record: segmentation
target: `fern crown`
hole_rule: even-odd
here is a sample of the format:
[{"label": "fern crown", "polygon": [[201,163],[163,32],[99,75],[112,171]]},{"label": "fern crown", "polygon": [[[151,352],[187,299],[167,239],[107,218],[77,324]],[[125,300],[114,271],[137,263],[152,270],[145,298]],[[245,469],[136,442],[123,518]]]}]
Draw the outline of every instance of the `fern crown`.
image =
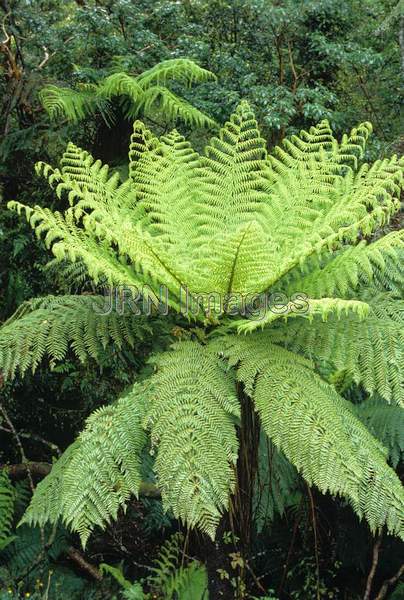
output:
[{"label": "fern crown", "polygon": [[[63,213],[12,202],[9,207],[24,213],[58,260],[84,263],[92,280],[142,288],[146,294],[158,296],[161,284],[168,290],[168,301],[174,313],[182,310],[181,296],[185,288],[198,309],[193,316],[204,333],[179,342],[153,360],[155,373],[116,404],[93,414],[83,432],[37,489],[25,520],[41,523],[61,518],[86,539],[95,525],[105,524],[140,486],[140,463],[135,458],[150,443],[155,458],[154,469],[165,507],[177,517],[213,535],[234,488],[241,408],[240,386],[253,401],[264,433],[311,485],[348,499],[358,515],[366,518],[373,530],[386,524],[389,531],[404,537],[404,491],[394,471],[387,464],[388,451],[366,426],[370,421],[356,411],[326,376],[330,371],[342,373],[402,415],[404,400],[403,369],[403,231],[395,231],[379,238],[373,234],[399,211],[404,162],[394,157],[362,165],[370,124],[362,124],[337,141],[326,121],[286,141],[269,156],[250,107],[244,101],[200,156],[176,130],[158,139],[140,122],[135,122],[129,153],[129,178],[123,183],[86,152],[70,143],[58,169],[39,163],[36,171],[47,178],[59,198],[66,196],[70,207]],[[18,368],[25,322],[38,325],[34,310],[6,324],[0,338],[0,363]],[[240,300],[276,291],[289,299],[280,311],[266,310],[255,316],[242,315]],[[41,342],[52,359],[61,360],[67,349],[55,350],[50,340],[55,329],[48,325]],[[98,323],[103,317],[99,315],[87,333],[106,343],[112,338]],[[136,328],[123,314],[111,327]],[[225,300],[212,314],[212,296]],[[58,324],[56,302],[48,310]],[[303,293],[306,310],[295,309]],[[85,474],[80,475],[76,466],[86,460]],[[70,342],[78,338],[64,323]],[[19,368],[33,367],[26,357]],[[6,349],[12,335],[12,352]]]}]

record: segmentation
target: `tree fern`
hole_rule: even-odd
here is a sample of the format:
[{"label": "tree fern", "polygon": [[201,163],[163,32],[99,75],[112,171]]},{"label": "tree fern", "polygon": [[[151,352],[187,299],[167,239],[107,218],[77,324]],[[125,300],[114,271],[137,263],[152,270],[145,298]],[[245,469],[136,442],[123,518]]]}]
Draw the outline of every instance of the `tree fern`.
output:
[{"label": "tree fern", "polygon": [[[129,493],[138,491],[137,462],[128,447],[143,448],[146,432],[151,436],[157,479],[164,506],[189,525],[197,526],[213,536],[221,515],[228,508],[231,493],[242,494],[236,482],[238,437],[243,441],[252,404],[258,414],[262,432],[311,485],[348,499],[359,516],[366,518],[373,530],[386,525],[390,532],[403,536],[404,495],[402,485],[386,461],[388,452],[356,414],[356,409],[320,376],[326,368],[344,372],[363,388],[396,406],[403,403],[403,272],[400,262],[404,248],[402,232],[379,236],[379,227],[387,225],[400,208],[399,196],[403,179],[403,159],[384,159],[369,166],[361,162],[372,126],[363,123],[338,141],[325,121],[298,136],[293,136],[269,156],[250,107],[243,102],[201,156],[176,130],[158,139],[137,120],[131,142],[129,178],[122,184],[86,152],[70,143],[58,169],[40,163],[37,170],[70,205],[64,214],[11,202],[10,208],[23,212],[58,260],[80,262],[95,282],[140,287],[147,298],[158,296],[161,285],[167,292],[167,303],[177,318],[179,342],[169,351],[155,356],[146,394],[139,386],[117,405],[94,415],[80,438],[36,492],[26,518],[38,523],[61,518],[87,539],[92,526],[105,524],[128,499]],[[94,487],[91,508],[86,493],[73,491],[73,464],[87,446],[85,468],[79,479],[79,491],[89,479]],[[133,418],[131,443],[126,428],[120,444],[103,436],[104,427],[120,429]],[[286,298],[280,311],[270,297],[277,292]],[[130,456],[134,462],[122,475],[120,464]],[[19,313],[6,329],[30,316]],[[97,472],[108,482],[101,489]],[[92,441],[99,426],[101,442]],[[257,299],[261,312],[251,311]]]},{"label": "tree fern", "polygon": [[164,114],[165,118],[172,121],[180,119],[193,126],[215,126],[214,121],[165,86],[173,81],[186,86],[215,79],[215,75],[188,59],[170,59],[162,62],[137,76],[132,76],[124,72],[114,72],[96,84],[82,84],[73,89],[50,85],[41,90],[39,95],[42,103],[51,118],[64,117],[73,122],[81,120],[91,113],[99,112],[109,124],[112,120],[112,102],[114,98],[120,99],[126,117],[133,120],[141,111],[147,116],[159,111]]}]

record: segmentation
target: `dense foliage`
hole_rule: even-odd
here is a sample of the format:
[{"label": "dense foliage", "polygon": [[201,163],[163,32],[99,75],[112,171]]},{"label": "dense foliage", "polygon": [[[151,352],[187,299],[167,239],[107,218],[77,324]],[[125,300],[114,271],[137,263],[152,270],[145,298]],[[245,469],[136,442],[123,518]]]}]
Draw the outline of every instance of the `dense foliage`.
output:
[{"label": "dense foliage", "polygon": [[[401,598],[403,512],[402,471],[404,447],[403,386],[403,239],[400,208],[402,158],[401,116],[404,51],[402,2],[314,0],[117,0],[0,0],[0,547],[0,598],[183,598],[360,599]],[[25,211],[29,224],[6,207]],[[118,292],[104,299],[111,284]],[[187,314],[181,311],[186,288]]]}]

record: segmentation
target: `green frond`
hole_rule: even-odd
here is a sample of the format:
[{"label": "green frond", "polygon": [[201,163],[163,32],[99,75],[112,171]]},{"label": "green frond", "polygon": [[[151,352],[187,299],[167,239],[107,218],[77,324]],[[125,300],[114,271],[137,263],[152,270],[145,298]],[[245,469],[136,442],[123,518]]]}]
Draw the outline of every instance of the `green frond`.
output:
[{"label": "green frond", "polygon": [[138,494],[141,486],[140,459],[141,452],[146,442],[146,436],[141,425],[146,406],[147,391],[139,384],[135,384],[130,392],[113,404],[96,410],[87,420],[85,428],[78,438],[64,453],[53,467],[51,473],[38,484],[30,504],[21,522],[33,525],[43,525],[48,522],[54,523],[61,519],[66,526],[80,534],[81,540],[84,546],[92,530],[97,526],[104,527],[112,519],[116,519],[119,509],[126,506],[130,497]]},{"label": "green frond", "polygon": [[[336,293],[344,296],[361,286],[380,280],[383,275],[388,281],[395,277],[400,262],[400,250],[404,250],[404,230],[390,232],[378,240],[369,244],[364,239],[355,246],[348,246],[333,254],[325,257],[314,257],[301,268],[297,268],[289,274],[285,287],[286,293],[303,292],[309,296],[318,298]],[[401,280],[404,287],[404,273]]]},{"label": "green frond", "polygon": [[14,537],[11,534],[14,514],[15,492],[5,469],[4,468],[0,470],[0,552],[9,544],[13,541]]},{"label": "green frond", "polygon": [[168,540],[162,546],[152,568],[152,574],[148,579],[151,588],[158,593],[162,594],[165,600],[172,600],[176,598],[194,600],[207,600],[207,575],[205,567],[197,561],[192,561],[189,565],[183,566],[184,539],[181,533],[176,533]]},{"label": "green frond", "polygon": [[231,374],[227,373],[217,358],[196,342],[183,342],[176,345],[172,351],[157,358],[157,373],[152,376],[153,401],[145,419],[145,425],[150,429],[153,446],[157,447],[155,469],[165,508],[171,509],[174,515],[192,527],[196,526],[213,537],[222,512],[228,507],[229,496],[234,487],[238,443],[235,428],[235,420],[239,415],[239,407]]},{"label": "green frond", "polygon": [[[312,322],[302,319],[292,321],[273,330],[270,338],[275,342],[286,346],[291,350],[305,354],[322,364],[332,365],[337,371],[346,371],[357,384],[362,384],[368,394],[379,393],[386,401],[404,405],[404,375],[402,367],[404,356],[404,329],[399,314],[395,311],[395,318],[381,313],[383,304],[386,299],[385,295],[378,295],[376,303],[366,299],[371,309],[369,314],[364,320],[351,313],[343,319],[339,320],[334,316],[330,316],[326,323],[317,317]],[[387,301],[398,308],[389,296],[387,296]]]},{"label": "green frond", "polygon": [[144,154],[150,154],[159,147],[160,143],[157,137],[154,136],[150,130],[148,130],[142,122],[138,120],[134,122],[133,128],[133,132],[131,136],[129,150],[129,178],[133,180],[133,178],[136,172],[138,162]]},{"label": "green frond", "polygon": [[148,88],[151,84],[166,85],[168,81],[173,80],[187,85],[191,85],[195,83],[201,83],[209,81],[216,80],[216,76],[211,72],[201,67],[191,60],[182,58],[163,61],[139,75],[136,79],[139,85],[144,89]]},{"label": "green frond", "polygon": [[6,379],[13,378],[17,370],[23,375],[28,369],[34,371],[45,358],[52,365],[64,359],[70,348],[81,362],[85,362],[90,357],[98,361],[106,347],[111,344],[120,349],[126,344],[133,347],[137,341],[147,338],[152,330],[151,324],[145,317],[128,310],[118,311],[115,305],[111,309],[103,296],[79,295],[52,297],[51,296],[33,299],[21,305],[17,311],[0,329],[0,369]]},{"label": "green frond", "polygon": [[[200,200],[200,206],[201,214],[197,216],[201,228],[200,235],[202,239],[209,235],[217,235],[223,228],[229,229],[233,226],[238,226],[246,221],[246,217],[255,218],[265,209],[265,196],[263,192],[264,179],[263,172],[266,156],[265,142],[260,135],[254,114],[246,102],[242,102],[229,120],[220,131],[218,137],[212,138],[205,151],[205,156],[201,161],[199,176],[202,196]],[[258,217],[258,221],[263,221],[263,217]]]},{"label": "green frond", "polygon": [[321,379],[313,370],[312,366],[296,355],[276,345],[264,344],[263,334],[225,340],[224,356],[229,356],[231,363],[237,362],[237,375],[253,398],[264,431],[273,442],[297,468],[310,485],[315,485],[322,491],[347,498],[360,518],[365,517],[373,532],[385,524],[389,531],[404,538],[404,490],[398,477],[386,462],[386,450],[368,431],[355,415],[350,404],[339,396],[334,388]]},{"label": "green frond", "polygon": [[337,321],[351,313],[356,314],[359,320],[363,320],[369,313],[369,305],[365,302],[357,300],[346,300],[338,298],[324,298],[318,299],[308,298],[302,297],[304,301],[301,307],[296,305],[296,301],[290,301],[283,307],[281,311],[276,312],[274,307],[266,307],[261,315],[250,320],[232,321],[231,326],[236,327],[239,334],[244,333],[244,334],[251,333],[257,329],[266,327],[270,325],[275,321],[281,318],[286,321],[289,318],[303,317],[312,321],[315,316],[319,316],[323,322],[327,322],[330,315],[335,315]]},{"label": "green frond", "polygon": [[367,400],[359,404],[354,406],[355,414],[366,426],[373,435],[382,442],[389,452],[389,459],[393,467],[397,467],[398,463],[404,459],[404,408],[397,406],[390,406],[376,397]]},{"label": "green frond", "polygon": [[129,118],[135,118],[140,111],[144,111],[146,116],[157,110],[163,114],[168,121],[175,122],[178,118],[191,126],[198,127],[207,127],[216,128],[215,121],[167,88],[162,86],[155,85],[147,89],[143,93],[138,106],[128,106],[126,113]]},{"label": "green frond", "polygon": [[55,120],[62,118],[66,118],[72,122],[77,122],[98,111],[102,114],[106,121],[110,122],[112,118],[111,109],[107,101],[96,94],[96,86],[88,84],[75,90],[68,88],[49,85],[42,89],[38,94],[40,102],[51,118]]}]

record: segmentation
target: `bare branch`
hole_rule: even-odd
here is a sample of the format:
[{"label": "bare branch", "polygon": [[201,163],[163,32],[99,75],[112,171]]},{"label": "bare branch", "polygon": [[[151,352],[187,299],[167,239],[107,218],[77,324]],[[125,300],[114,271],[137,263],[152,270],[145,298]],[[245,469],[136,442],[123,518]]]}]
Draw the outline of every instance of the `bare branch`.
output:
[{"label": "bare branch", "polygon": [[369,600],[371,592],[373,581],[376,571],[378,563],[379,557],[379,553],[383,534],[380,532],[373,547],[373,555],[371,568],[367,579],[365,592],[363,600]]},{"label": "bare branch", "polygon": [[384,600],[390,588],[398,582],[400,578],[404,575],[404,563],[403,563],[394,576],[384,582],[378,594],[375,598],[375,600]]},{"label": "bare branch", "polygon": [[73,547],[68,547],[67,554],[71,560],[73,560],[80,568],[86,572],[92,577],[98,581],[102,581],[102,575],[98,568],[94,565],[88,562],[81,552]]},{"label": "bare branch", "polygon": [[[27,476],[27,470],[34,478],[42,478],[50,473],[52,466],[50,463],[40,462],[32,462],[28,461],[21,464],[14,464],[10,465],[4,464],[0,464],[0,468],[6,468],[11,479],[16,480],[24,478]],[[141,482],[139,490],[139,496],[153,498],[157,499],[161,498],[161,491],[155,484],[147,482]]]}]

